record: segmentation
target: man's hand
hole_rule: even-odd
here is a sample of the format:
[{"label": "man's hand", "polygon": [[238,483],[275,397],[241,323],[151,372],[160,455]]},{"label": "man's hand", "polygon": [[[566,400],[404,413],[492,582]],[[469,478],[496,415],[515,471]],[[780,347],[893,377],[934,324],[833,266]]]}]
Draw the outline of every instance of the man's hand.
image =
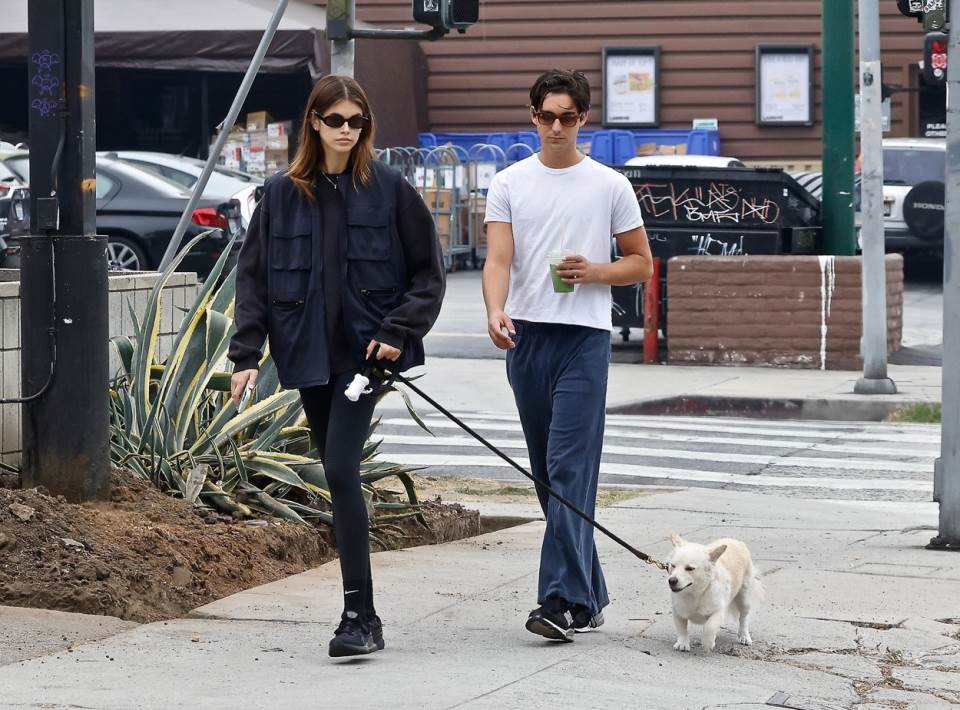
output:
[{"label": "man's hand", "polygon": [[[503,310],[491,313],[488,317],[488,334],[495,346],[502,350],[512,349],[515,345],[510,336],[514,336],[516,333],[515,328],[511,319]],[[505,328],[508,333],[503,333]]]},{"label": "man's hand", "polygon": [[235,406],[239,408],[241,398],[245,388],[249,385],[250,387],[254,386],[258,373],[258,369],[248,369],[234,372],[231,378],[231,398]]},{"label": "man's hand", "polygon": [[597,265],[591,263],[582,255],[566,256],[563,261],[557,266],[557,273],[565,283],[573,285],[599,282],[599,275]]},{"label": "man's hand", "polygon": [[402,350],[372,339],[366,350],[366,356],[367,360],[375,350],[377,359],[388,360],[394,362],[398,360],[401,355]]}]

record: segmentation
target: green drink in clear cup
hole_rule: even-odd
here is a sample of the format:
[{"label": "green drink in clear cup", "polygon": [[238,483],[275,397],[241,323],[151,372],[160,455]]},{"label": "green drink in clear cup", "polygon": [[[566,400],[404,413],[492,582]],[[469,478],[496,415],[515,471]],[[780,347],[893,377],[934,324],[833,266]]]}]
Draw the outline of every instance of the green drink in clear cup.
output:
[{"label": "green drink in clear cup", "polygon": [[558,265],[568,256],[573,256],[573,252],[568,250],[553,252],[548,255],[548,262],[553,289],[555,293],[572,293],[575,289],[574,285],[564,282],[557,270]]}]

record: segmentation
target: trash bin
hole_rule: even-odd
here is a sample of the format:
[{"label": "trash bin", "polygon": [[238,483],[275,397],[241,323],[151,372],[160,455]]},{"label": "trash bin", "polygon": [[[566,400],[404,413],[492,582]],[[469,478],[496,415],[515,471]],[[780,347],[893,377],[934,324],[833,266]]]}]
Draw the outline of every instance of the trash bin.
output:
[{"label": "trash bin", "polygon": [[[684,255],[744,256],[748,255],[817,254],[821,243],[820,202],[791,176],[780,169],[760,168],[719,168],[638,166],[614,168],[628,177],[637,195],[643,215],[653,256],[662,259],[660,321],[666,334],[666,285],[667,263],[671,257]],[[620,328],[626,340],[630,328],[643,327],[642,302],[630,288],[614,289],[614,326]]]}]

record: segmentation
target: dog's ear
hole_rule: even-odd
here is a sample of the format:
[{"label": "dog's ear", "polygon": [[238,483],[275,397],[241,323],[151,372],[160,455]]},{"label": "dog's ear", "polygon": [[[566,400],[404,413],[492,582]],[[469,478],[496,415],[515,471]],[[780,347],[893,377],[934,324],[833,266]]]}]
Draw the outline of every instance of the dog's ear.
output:
[{"label": "dog's ear", "polygon": [[684,541],[679,534],[675,532],[671,532],[671,541],[674,547],[682,545]]},{"label": "dog's ear", "polygon": [[719,558],[725,551],[728,545],[724,544],[710,550],[708,554],[709,558],[711,562],[716,562]]}]

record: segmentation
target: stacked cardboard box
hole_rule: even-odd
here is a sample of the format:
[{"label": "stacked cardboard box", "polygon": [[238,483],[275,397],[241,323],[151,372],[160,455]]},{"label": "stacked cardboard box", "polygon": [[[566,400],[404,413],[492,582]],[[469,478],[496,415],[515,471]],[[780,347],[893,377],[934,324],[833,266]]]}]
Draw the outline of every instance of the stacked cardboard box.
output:
[{"label": "stacked cardboard box", "polygon": [[293,128],[293,121],[271,122],[267,126],[266,157],[266,174],[273,174],[280,171],[286,170],[293,156],[292,148],[295,144],[295,140],[291,135]]},{"label": "stacked cardboard box", "polygon": [[445,188],[426,188],[420,187],[418,190],[433,215],[439,239],[444,253],[449,252],[453,206],[453,190]]},{"label": "stacked cardboard box", "polygon": [[295,151],[296,142],[293,136],[293,121],[275,122],[269,112],[259,111],[248,113],[245,127],[235,127],[228,136],[220,160],[220,164],[231,169],[243,171],[259,177],[265,177],[286,169]]}]

